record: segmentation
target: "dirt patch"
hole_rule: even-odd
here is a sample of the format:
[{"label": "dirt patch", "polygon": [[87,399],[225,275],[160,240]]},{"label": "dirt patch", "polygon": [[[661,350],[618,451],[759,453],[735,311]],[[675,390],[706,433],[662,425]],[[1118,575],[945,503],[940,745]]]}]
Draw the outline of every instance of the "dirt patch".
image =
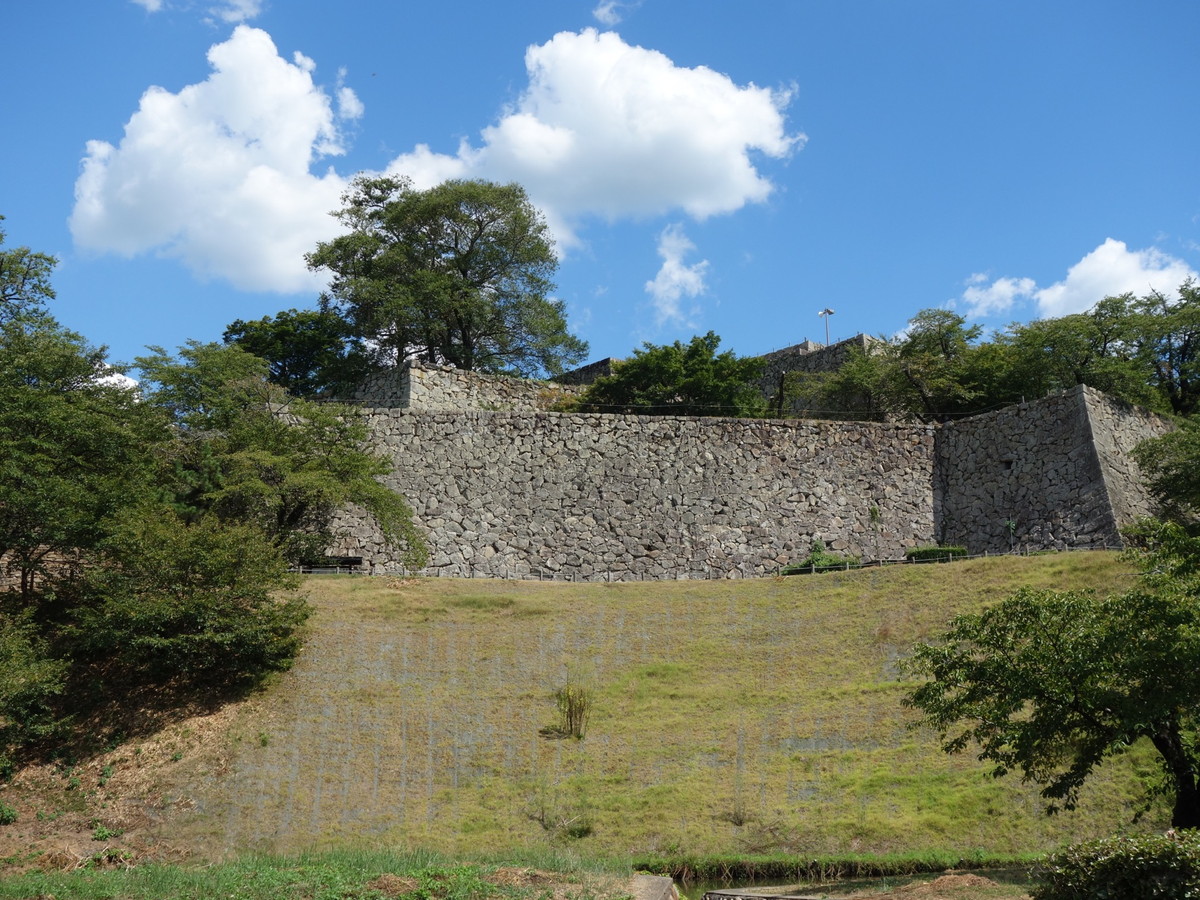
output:
[{"label": "dirt patch", "polygon": [[876,900],[972,900],[982,897],[1012,900],[1019,900],[1028,896],[1016,888],[1007,887],[985,877],[972,874],[947,874],[929,882],[912,883],[886,892],[874,892],[850,895],[854,897],[870,897]]},{"label": "dirt patch", "polygon": [[400,876],[390,873],[385,873],[367,883],[366,887],[375,890],[389,898],[395,898],[411,892],[417,889],[419,883],[414,879]]}]

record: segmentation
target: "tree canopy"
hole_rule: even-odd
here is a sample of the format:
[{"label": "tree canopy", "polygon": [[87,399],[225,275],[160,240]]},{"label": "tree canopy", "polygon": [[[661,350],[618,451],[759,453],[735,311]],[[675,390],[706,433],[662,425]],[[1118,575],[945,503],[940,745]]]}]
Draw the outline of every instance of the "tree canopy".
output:
[{"label": "tree canopy", "polygon": [[557,264],[546,223],[518,184],[502,185],[484,181],[448,181],[424,191],[415,190],[408,179],[362,177],[355,181],[336,215],[349,233],[321,244],[307,258],[310,269],[330,271],[333,278],[322,308],[339,311],[350,324],[354,335],[370,343],[383,363],[414,359],[471,370],[529,376],[558,374],[585,358],[587,344],[567,331],[564,302],[549,297]]},{"label": "tree canopy", "polygon": [[1012,325],[985,340],[981,329],[950,309],[929,309],[916,313],[901,336],[875,339],[867,352],[856,351],[838,371],[818,374],[793,373],[788,384],[789,404],[806,415],[835,418],[911,420],[944,422],[1084,384],[1131,403],[1186,416],[1200,408],[1200,288],[1190,280],[1180,286],[1177,300],[1154,291],[1140,298],[1130,294],[1105,298],[1088,312]]},{"label": "tree canopy", "polygon": [[1200,710],[1200,543],[1174,524],[1148,524],[1139,532],[1141,581],[1136,589],[1110,598],[1082,592],[1025,589],[980,614],[959,616],[939,640],[917,646],[907,664],[909,671],[927,679],[908,693],[905,702],[941,735],[943,749],[952,753],[977,746],[980,759],[994,763],[994,776],[1017,770],[1025,779],[1040,784],[1051,807],[1074,808],[1081,785],[1103,760],[1126,751],[1138,739],[1147,739],[1158,752],[1163,774],[1160,791],[1172,798],[1175,827],[1200,827],[1200,748],[1196,739]]},{"label": "tree canopy", "polygon": [[645,344],[629,359],[615,363],[613,374],[597,379],[578,400],[577,408],[582,411],[669,415],[712,416],[756,416],[765,414],[765,401],[755,382],[762,374],[763,360],[755,358],[739,358],[731,351],[717,352],[721,338],[711,331],[705,335],[693,337],[686,345],[678,341],[668,345]]},{"label": "tree canopy", "polygon": [[226,344],[235,344],[247,352],[268,362],[268,379],[295,397],[324,398],[344,395],[361,382],[370,366],[370,353],[359,338],[354,335],[349,322],[331,310],[302,310],[291,309],[252,321],[236,320],[225,329],[223,339]]},{"label": "tree canopy", "polygon": [[0,304],[0,575],[0,659],[0,770],[10,754],[39,741],[69,739],[74,704],[86,702],[90,716],[125,716],[129,689],[151,680],[157,688],[148,699],[252,683],[292,662],[308,605],[295,593],[289,565],[309,560],[328,544],[332,512],[347,503],[359,503],[375,515],[388,539],[405,550],[410,565],[422,565],[424,547],[404,500],[377,480],[390,463],[366,447],[366,426],[353,409],[292,398],[267,380],[268,363],[235,345],[189,343],[174,356],[157,347],[140,360],[141,384],[118,378],[100,349],[60,325],[44,307],[53,259],[0,246],[0,273],[35,270],[33,276],[6,280]]}]

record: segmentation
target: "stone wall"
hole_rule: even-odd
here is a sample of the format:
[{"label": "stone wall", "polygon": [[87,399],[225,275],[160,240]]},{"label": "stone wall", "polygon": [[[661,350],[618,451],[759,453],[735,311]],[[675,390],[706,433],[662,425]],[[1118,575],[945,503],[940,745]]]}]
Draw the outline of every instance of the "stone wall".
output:
[{"label": "stone wall", "polygon": [[[929,426],[586,414],[470,412],[448,413],[377,409],[370,414],[374,438],[395,457],[396,468],[387,483],[410,498],[433,555],[427,574],[578,578],[583,580],[739,577],[770,574],[807,553],[814,538],[854,555],[898,557],[906,547],[932,540],[934,530],[932,477],[934,429]],[[375,573],[401,570],[365,519],[351,516],[338,526],[348,538],[331,552],[337,555],[362,555]],[[879,508],[879,522],[871,523],[871,506]]]},{"label": "stone wall", "polygon": [[941,427],[937,439],[935,508],[938,522],[937,535],[942,543],[966,545],[971,553],[1007,552],[1012,548],[1033,549],[1120,546],[1119,528],[1152,511],[1151,501],[1129,452],[1140,440],[1163,433],[1172,426],[1164,418],[1114,402],[1091,388],[1081,386],[1035,402],[1020,404]]},{"label": "stone wall", "polygon": [[[869,558],[899,558],[907,547],[935,542],[965,545],[971,554],[1026,549],[1118,546],[1120,527],[1153,510],[1129,451],[1141,440],[1169,430],[1169,422],[1084,387],[940,427],[870,423],[570,414],[538,411],[548,385],[417,365],[391,392],[408,407],[366,405],[374,439],[396,462],[387,483],[410,499],[433,554],[427,574],[573,578],[584,580],[737,577],[770,574],[807,553],[814,538],[835,550]],[[371,572],[401,572],[397,554],[385,548],[371,520],[349,509],[337,527],[344,537],[331,554],[364,557]]]},{"label": "stone wall", "polygon": [[[855,349],[865,350],[874,339],[859,333],[852,338],[826,346],[809,341],[763,355],[761,359],[765,362],[763,374],[757,383],[761,392],[771,402],[777,402],[782,379],[790,372],[814,373],[835,371],[845,363]],[[798,410],[794,400],[787,411],[794,413]]]},{"label": "stone wall", "polygon": [[547,409],[582,392],[584,387],[498,375],[489,375],[411,361],[402,367],[384,370],[371,376],[355,394],[354,400],[372,408],[395,407],[419,410],[455,410],[530,411]]}]

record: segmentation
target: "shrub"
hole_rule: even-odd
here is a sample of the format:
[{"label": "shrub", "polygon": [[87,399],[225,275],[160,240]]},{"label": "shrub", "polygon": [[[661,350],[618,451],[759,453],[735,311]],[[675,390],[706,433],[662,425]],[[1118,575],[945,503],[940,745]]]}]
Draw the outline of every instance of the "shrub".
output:
[{"label": "shrub", "polygon": [[0,800],[0,826],[12,824],[16,822],[18,818],[18,814],[16,809]]},{"label": "shrub", "polygon": [[936,545],[928,545],[905,549],[905,559],[910,562],[933,561],[948,561],[954,558],[967,556],[967,550],[965,546],[955,545],[940,546]]},{"label": "shrub", "polygon": [[559,715],[559,730],[561,734],[580,739],[584,738],[590,714],[592,702],[591,691],[587,686],[575,681],[570,681],[555,692],[555,698]]},{"label": "shrub", "polygon": [[852,566],[856,566],[859,562],[858,557],[840,555],[829,551],[821,540],[813,540],[809,555],[802,559],[779,570],[781,575],[793,575],[842,569]]},{"label": "shrub", "polygon": [[1102,898],[1120,898],[1124,900],[1200,898],[1200,831],[1173,831],[1166,834],[1112,838],[1076,844],[1052,856],[1039,876],[1039,883],[1032,892],[1033,900],[1098,900]]}]

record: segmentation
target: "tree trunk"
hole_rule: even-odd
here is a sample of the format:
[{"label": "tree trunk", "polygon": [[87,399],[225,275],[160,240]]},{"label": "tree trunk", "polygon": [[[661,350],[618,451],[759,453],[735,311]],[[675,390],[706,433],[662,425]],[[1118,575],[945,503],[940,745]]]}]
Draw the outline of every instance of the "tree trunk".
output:
[{"label": "tree trunk", "polygon": [[1186,751],[1177,720],[1173,720],[1160,727],[1157,733],[1152,736],[1152,742],[1163,757],[1174,781],[1175,801],[1172,816],[1172,826],[1176,828],[1200,828],[1200,793],[1195,762]]}]

